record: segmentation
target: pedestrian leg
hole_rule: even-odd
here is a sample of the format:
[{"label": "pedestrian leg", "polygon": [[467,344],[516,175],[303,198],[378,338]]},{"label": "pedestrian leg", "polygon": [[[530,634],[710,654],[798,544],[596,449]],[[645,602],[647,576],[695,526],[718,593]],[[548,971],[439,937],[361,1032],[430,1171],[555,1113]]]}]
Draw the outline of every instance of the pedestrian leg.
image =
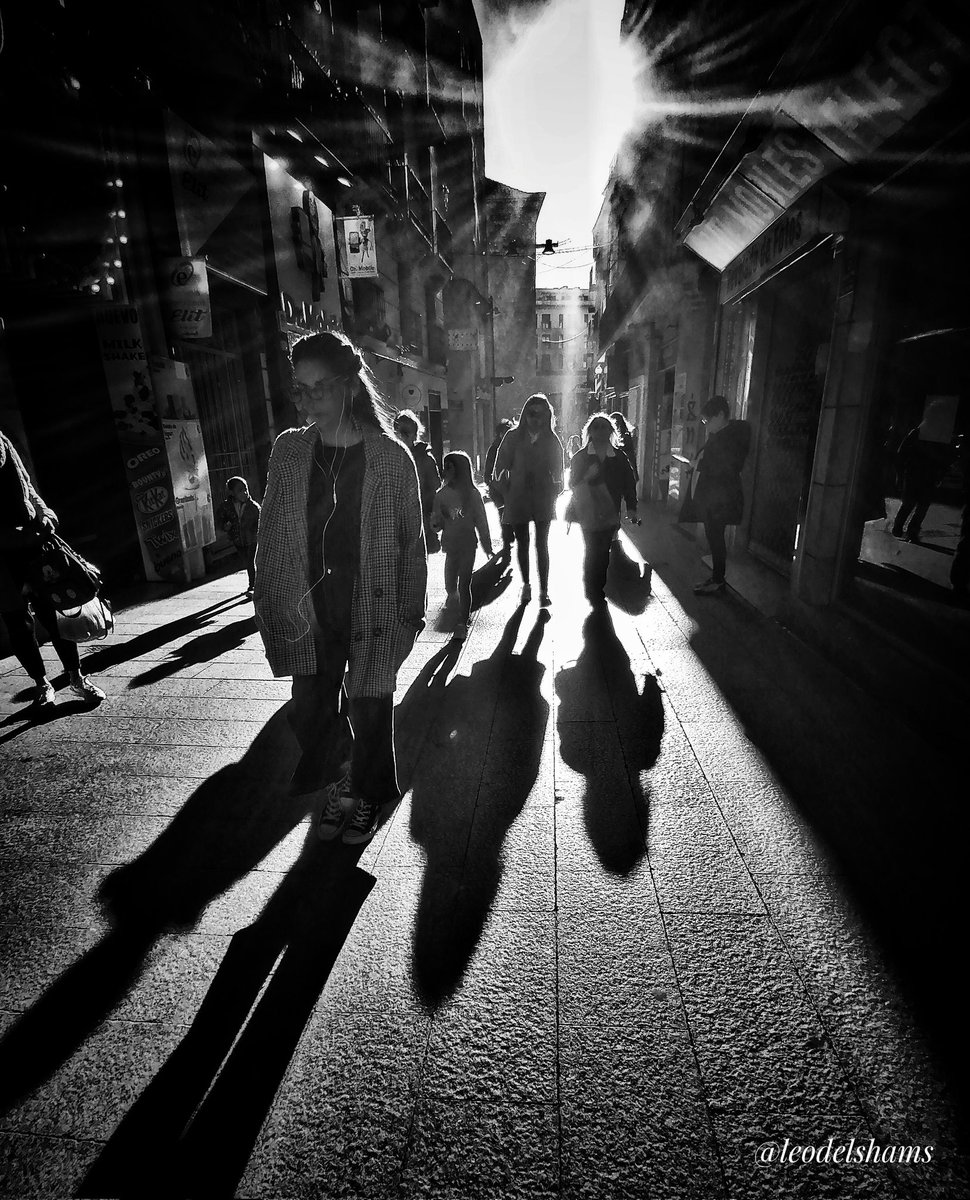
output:
[{"label": "pedestrian leg", "polygon": [[537,565],[541,598],[545,604],[549,599],[548,585],[550,561],[548,543],[551,521],[535,521],[536,537],[536,551]]},{"label": "pedestrian leg", "polygon": [[528,522],[513,526],[514,537],[516,546],[517,561],[522,579],[523,586],[528,587],[530,583],[530,534]]}]

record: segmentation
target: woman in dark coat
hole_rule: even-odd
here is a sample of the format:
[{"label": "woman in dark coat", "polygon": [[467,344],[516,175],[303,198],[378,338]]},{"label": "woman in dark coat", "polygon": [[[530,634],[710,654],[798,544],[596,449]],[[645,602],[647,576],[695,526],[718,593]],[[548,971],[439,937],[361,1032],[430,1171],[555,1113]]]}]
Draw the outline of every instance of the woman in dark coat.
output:
[{"label": "woman in dark coat", "polygon": [[620,444],[623,451],[628,460],[634,476],[635,481],[639,481],[639,473],[637,463],[637,436],[635,428],[631,426],[624,415],[617,411],[610,414],[610,418],[620,439]]},{"label": "woman in dark coat", "polygon": [[706,580],[694,586],[693,591],[700,595],[718,594],[725,588],[726,554],[725,531],[727,525],[740,523],[743,515],[744,502],[741,474],[750,446],[750,428],[746,422],[730,419],[730,409],[725,396],[714,396],[702,407],[700,417],[707,430],[706,442],[694,459],[683,506],[679,518],[681,522],[702,521],[712,557],[712,575]]},{"label": "woman in dark coat", "polygon": [[293,780],[294,792],[319,798],[318,835],[326,841],[342,832],[345,843],[365,843],[376,832],[381,804],[399,797],[393,741],[393,695],[399,668],[424,624],[427,567],[417,475],[411,454],[390,432],[390,421],[369,371],[349,341],[337,333],[318,333],[302,339],[293,348],[294,403],[310,423],[304,428],[285,431],[274,443],[259,523],[254,604],[257,623],[274,676],[293,676],[291,722],[304,753]]},{"label": "woman in dark coat", "polygon": [[394,419],[394,431],[409,449],[415,462],[419,481],[422,511],[427,550],[432,553],[440,550],[439,538],[430,521],[434,498],[441,481],[439,470],[429,445],[421,439],[424,429],[418,417],[411,409],[399,410]]},{"label": "woman in dark coat", "polygon": [[[607,414],[599,413],[589,418],[583,432],[583,445],[571,459],[569,469],[569,485],[574,491],[573,512],[582,529],[585,545],[584,568],[584,588],[587,600],[595,607],[605,604],[605,588],[612,546],[620,525],[621,504],[625,503],[629,520],[638,523],[636,482],[628,460],[622,449],[616,428]],[[575,503],[575,491],[582,483],[594,488],[604,486],[609,496],[611,511],[595,523],[584,522],[581,507]]]}]

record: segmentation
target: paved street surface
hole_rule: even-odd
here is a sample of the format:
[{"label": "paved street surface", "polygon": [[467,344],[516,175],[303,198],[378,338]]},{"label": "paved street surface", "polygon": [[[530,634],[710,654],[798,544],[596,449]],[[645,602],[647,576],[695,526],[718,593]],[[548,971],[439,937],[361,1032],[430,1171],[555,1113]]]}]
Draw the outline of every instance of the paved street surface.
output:
[{"label": "paved street surface", "polygon": [[[675,531],[656,523],[633,533],[655,566],[649,597],[633,556],[611,582],[609,613],[592,619],[581,597],[579,532],[554,527],[553,609],[518,604],[518,576],[493,586],[460,647],[442,616],[441,556],[432,558],[430,623],[399,678],[398,745],[404,795],[369,847],[321,846],[286,786],[296,753],[284,714],[289,682],[270,677],[238,573],[123,608],[112,640],[87,652],[86,663],[109,698],[94,712],[60,694],[55,717],[39,724],[25,717],[25,677],[8,658],[0,684],[2,912],[0,1191],[10,1196],[569,1198],[958,1197],[970,1194],[957,1121],[967,1069],[963,967],[965,748],[926,744],[842,674],[733,594],[695,599],[696,549]],[[758,1146],[773,1141],[777,1161],[758,1163]],[[920,1161],[899,1163],[900,1147],[921,1147]]]}]

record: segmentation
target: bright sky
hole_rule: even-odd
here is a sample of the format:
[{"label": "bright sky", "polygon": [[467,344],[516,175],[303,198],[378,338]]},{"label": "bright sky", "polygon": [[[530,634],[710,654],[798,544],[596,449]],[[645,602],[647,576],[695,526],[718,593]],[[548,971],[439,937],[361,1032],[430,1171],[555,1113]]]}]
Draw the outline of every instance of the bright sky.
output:
[{"label": "bright sky", "polygon": [[551,238],[562,243],[556,255],[537,257],[537,287],[587,286],[592,258],[590,248],[569,253],[567,245],[589,247],[610,164],[634,109],[632,53],[618,44],[623,0],[550,0],[536,13],[525,15],[521,9],[502,14],[486,11],[487,0],[475,0],[483,35],[486,168],[489,177],[521,189],[547,192],[539,220],[537,241]]}]

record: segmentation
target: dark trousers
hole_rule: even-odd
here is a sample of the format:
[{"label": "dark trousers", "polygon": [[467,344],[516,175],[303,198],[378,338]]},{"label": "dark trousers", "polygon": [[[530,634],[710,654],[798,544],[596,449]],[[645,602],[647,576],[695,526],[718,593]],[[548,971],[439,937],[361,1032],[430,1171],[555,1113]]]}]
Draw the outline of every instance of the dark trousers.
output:
[{"label": "dark trousers", "polygon": [[293,677],[289,721],[303,753],[290,785],[296,795],[318,790],[340,778],[349,762],[353,795],[382,803],[399,798],[401,794],[396,775],[393,721],[393,696],[349,698],[343,685],[344,667],[315,675]]},{"label": "dark trousers", "polygon": [[255,580],[255,566],[256,544],[242,546],[237,544],[236,548],[237,552],[242,560],[247,573],[249,589],[251,590],[254,586]]},{"label": "dark trousers", "polygon": [[615,529],[597,530],[587,530],[582,531],[585,545],[584,564],[584,587],[586,598],[591,602],[603,599],[606,585],[612,545],[616,533]]},{"label": "dark trousers", "polygon": [[[536,555],[540,590],[545,592],[548,586],[549,566],[549,558],[548,541],[551,521],[535,521],[536,545]],[[530,580],[530,535],[529,522],[513,526],[515,540],[517,551],[517,560],[523,583],[528,584]]]},{"label": "dark trousers", "polygon": [[931,500],[918,498],[912,495],[904,495],[903,499],[895,519],[892,532],[896,537],[901,537],[908,518],[913,514],[906,529],[906,537],[916,540],[920,535],[921,527],[930,506]]},{"label": "dark trousers", "polygon": [[964,506],[962,515],[960,537],[951,567],[950,576],[951,585],[956,592],[962,595],[966,595],[970,586],[970,502]]},{"label": "dark trousers", "polygon": [[[25,671],[36,681],[46,676],[46,667],[35,636],[33,620],[28,605],[28,599],[23,597],[17,607],[6,609],[0,614],[7,629],[11,649]],[[42,596],[30,593],[29,600],[38,619],[51,636],[51,644],[67,672],[80,672],[80,662],[77,644],[58,637],[56,611],[50,601]],[[30,556],[14,552],[4,554],[4,565],[13,585],[24,585]]]},{"label": "dark trousers", "polygon": [[721,583],[725,581],[726,562],[725,523],[707,514],[704,519],[704,528],[712,559],[712,577],[715,582]]}]

